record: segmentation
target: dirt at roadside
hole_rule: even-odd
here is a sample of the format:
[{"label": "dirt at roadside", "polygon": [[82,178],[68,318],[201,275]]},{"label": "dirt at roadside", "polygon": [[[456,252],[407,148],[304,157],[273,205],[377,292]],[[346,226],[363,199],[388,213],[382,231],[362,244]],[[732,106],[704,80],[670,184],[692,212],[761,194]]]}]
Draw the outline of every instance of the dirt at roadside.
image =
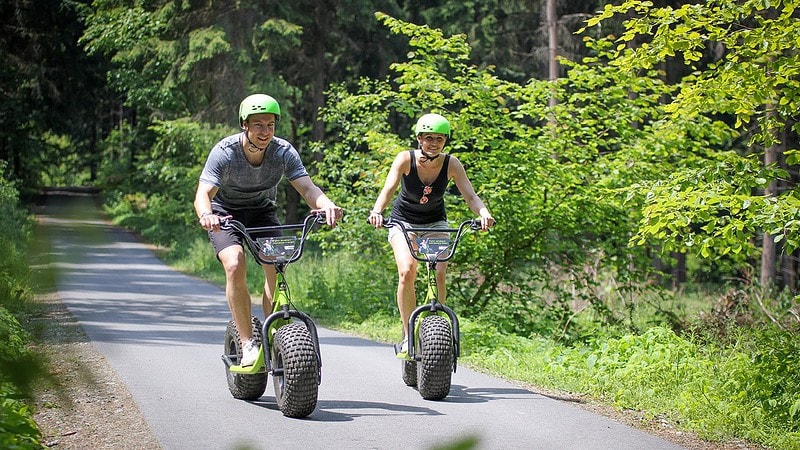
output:
[{"label": "dirt at roadside", "polygon": [[127,388],[107,361],[94,347],[78,323],[54,293],[37,297],[43,311],[32,319],[35,332],[40,343],[38,350],[44,353],[49,361],[51,382],[41,386],[35,393],[35,419],[43,434],[42,442],[50,448],[83,450],[90,449],[161,449],[160,445],[149,428]]}]

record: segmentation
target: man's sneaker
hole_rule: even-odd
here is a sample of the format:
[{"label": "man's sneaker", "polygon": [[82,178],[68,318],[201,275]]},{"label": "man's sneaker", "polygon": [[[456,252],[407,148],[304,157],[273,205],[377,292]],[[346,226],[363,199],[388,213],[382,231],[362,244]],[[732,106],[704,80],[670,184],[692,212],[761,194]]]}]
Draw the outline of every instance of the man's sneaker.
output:
[{"label": "man's sneaker", "polygon": [[253,339],[249,339],[242,344],[242,357],[240,362],[240,366],[252,366],[256,361],[258,357],[259,351],[259,347],[257,343]]},{"label": "man's sneaker", "polygon": [[406,337],[401,343],[394,346],[395,348],[396,358],[405,360],[409,360],[408,347],[408,340]]}]

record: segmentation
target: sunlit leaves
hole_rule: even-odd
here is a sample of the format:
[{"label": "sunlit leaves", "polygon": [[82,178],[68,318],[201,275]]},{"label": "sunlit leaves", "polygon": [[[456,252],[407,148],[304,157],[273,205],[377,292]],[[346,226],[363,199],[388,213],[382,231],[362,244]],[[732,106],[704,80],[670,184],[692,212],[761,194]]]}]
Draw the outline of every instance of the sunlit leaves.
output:
[{"label": "sunlit leaves", "polygon": [[[686,4],[677,9],[648,7],[648,2],[630,1],[619,7],[607,7],[602,17],[626,13],[635,7],[635,16],[626,23],[627,31],[618,40],[617,54],[610,63],[625,70],[649,68],[671,56],[680,55],[686,64],[692,66],[707,54],[724,50],[720,60],[698,73],[694,83],[689,83],[669,108],[676,113],[687,108],[713,114],[720,112],[733,113],[737,119],[737,127],[748,126],[753,118],[758,120],[760,132],[753,137],[757,140],[769,140],[771,133],[779,124],[769,122],[767,112],[773,108],[786,117],[792,116],[798,109],[797,99],[798,83],[796,79],[799,65],[796,52],[787,51],[796,47],[800,33],[800,22],[791,14],[800,3],[796,0],[779,2],[779,15],[769,12],[770,5],[754,0],[731,2],[724,0],[714,0],[697,4]],[[636,37],[646,42],[632,48],[628,45]]]},{"label": "sunlit leaves", "polygon": [[[674,56],[680,56],[686,65],[698,69],[682,80],[676,93],[664,107],[672,122],[684,121],[682,126],[706,116],[727,114],[733,117],[735,130],[748,140],[755,155],[764,148],[778,144],[779,131],[791,122],[798,109],[798,75],[800,68],[796,50],[800,26],[794,12],[800,2],[793,0],[771,3],[754,0],[736,1],[712,0],[673,8],[653,8],[648,2],[628,1],[618,7],[607,7],[598,20],[589,21],[590,26],[618,14],[628,14],[627,31],[618,38],[611,64],[621,70],[638,71],[651,68]],[[666,250],[691,251],[706,258],[731,254],[754,255],[756,251],[754,237],[763,232],[772,233],[789,253],[797,247],[798,236],[796,196],[791,190],[776,197],[763,197],[764,190],[771,181],[788,178],[788,174],[770,167],[762,168],[758,160],[729,153],[723,159],[704,167],[678,164],[671,177],[640,186],[648,187],[640,230],[632,242],[643,245],[649,242],[657,242]],[[787,164],[797,164],[796,151],[787,150]],[[718,141],[706,151],[724,144]],[[695,65],[701,58],[706,61],[704,65]]]},{"label": "sunlit leaves", "polygon": [[770,179],[786,175],[781,171],[771,168],[763,168],[758,160],[729,154],[727,158],[715,164],[691,170],[685,170],[652,185],[646,197],[640,229],[633,243],[658,242],[668,251],[690,251],[705,257],[715,257],[741,254],[740,259],[753,256],[757,250],[752,237],[763,229],[779,236],[778,241],[783,241],[789,252],[798,247],[797,238],[800,201],[792,193],[778,198],[758,195]]},{"label": "sunlit leaves", "polygon": [[153,13],[147,11],[141,6],[128,6],[126,2],[96,1],[84,19],[88,25],[80,42],[84,44],[89,54],[98,53],[113,54],[122,49],[129,49],[156,36],[166,26],[164,22],[153,17]]}]

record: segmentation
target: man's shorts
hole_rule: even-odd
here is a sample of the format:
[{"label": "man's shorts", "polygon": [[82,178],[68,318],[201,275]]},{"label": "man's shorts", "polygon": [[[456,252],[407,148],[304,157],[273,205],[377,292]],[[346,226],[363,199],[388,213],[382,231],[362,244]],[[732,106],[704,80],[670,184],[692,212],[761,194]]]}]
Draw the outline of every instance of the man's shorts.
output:
[{"label": "man's shorts", "polygon": [[[277,215],[277,208],[273,207],[253,209],[225,209],[217,205],[213,205],[213,213],[222,217],[229,216],[243,224],[246,228],[257,227],[277,226],[280,225]],[[217,255],[224,249],[233,245],[238,245],[244,247],[242,238],[239,233],[231,229],[226,230],[221,230],[217,232],[209,231],[209,237]],[[281,233],[277,231],[275,232],[265,232],[251,235],[253,238],[272,235],[278,235]]]}]

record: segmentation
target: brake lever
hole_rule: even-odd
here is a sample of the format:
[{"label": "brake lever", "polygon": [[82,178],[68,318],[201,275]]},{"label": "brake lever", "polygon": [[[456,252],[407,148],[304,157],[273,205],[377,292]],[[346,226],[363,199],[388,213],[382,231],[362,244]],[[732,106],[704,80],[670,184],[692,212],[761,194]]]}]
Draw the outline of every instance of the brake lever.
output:
[{"label": "brake lever", "polygon": [[[481,219],[472,219],[470,222],[470,228],[474,231],[479,231],[481,228]],[[486,229],[494,227],[496,225],[496,221],[495,221]]]},{"label": "brake lever", "polygon": [[228,215],[226,216],[219,216],[220,224],[220,228],[223,229],[230,229],[232,226],[231,221],[233,220],[233,216],[232,215]]},{"label": "brake lever", "polygon": [[325,211],[318,211],[314,213],[315,217],[315,222],[319,224],[326,224],[326,215]]}]

